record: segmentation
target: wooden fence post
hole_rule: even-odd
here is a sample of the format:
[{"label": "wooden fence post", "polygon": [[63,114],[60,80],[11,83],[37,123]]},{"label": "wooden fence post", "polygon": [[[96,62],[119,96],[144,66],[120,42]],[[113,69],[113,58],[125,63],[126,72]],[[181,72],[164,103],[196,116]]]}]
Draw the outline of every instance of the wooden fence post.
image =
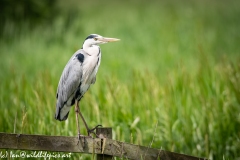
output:
[{"label": "wooden fence post", "polygon": [[[93,138],[86,136],[80,137],[83,138],[85,143],[85,148],[79,143],[78,145],[79,140],[77,136],[72,137],[62,136],[36,135],[19,134],[5,133],[0,132],[0,158],[7,158],[8,154],[11,159],[14,155],[22,157],[18,153],[11,155],[11,150],[22,150],[35,151],[25,156],[38,158],[43,157],[49,159],[49,157],[42,156],[42,153],[52,152],[62,152],[58,154],[60,157],[62,153],[62,158],[69,156],[70,159],[72,153],[79,153],[92,154],[92,157],[96,157],[101,160],[114,159],[111,157],[118,157],[122,159],[141,160],[139,159],[150,160],[155,160],[159,159],[164,160],[208,160],[205,158],[195,157],[193,156],[181,154],[154,148],[137,145],[132,144],[114,140],[110,139],[112,131],[111,128],[99,128],[97,133],[101,138]],[[9,149],[4,152],[1,149]],[[109,138],[102,138],[107,137]]]},{"label": "wooden fence post", "polygon": [[[96,133],[99,137],[99,138],[103,139],[105,138],[112,139],[112,128],[98,128],[96,129]],[[97,160],[112,160],[113,157],[109,155],[99,154],[97,156]],[[103,140],[102,142],[104,143],[105,141]],[[104,144],[101,145],[104,147]]]}]

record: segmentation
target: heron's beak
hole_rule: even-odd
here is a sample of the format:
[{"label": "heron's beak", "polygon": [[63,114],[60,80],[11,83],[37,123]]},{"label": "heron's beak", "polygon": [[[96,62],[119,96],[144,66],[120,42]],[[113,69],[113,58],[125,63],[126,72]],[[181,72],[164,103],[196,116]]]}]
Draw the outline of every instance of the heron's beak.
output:
[{"label": "heron's beak", "polygon": [[106,43],[109,42],[113,42],[120,41],[120,39],[115,38],[101,37],[102,38],[98,38],[98,40]]}]

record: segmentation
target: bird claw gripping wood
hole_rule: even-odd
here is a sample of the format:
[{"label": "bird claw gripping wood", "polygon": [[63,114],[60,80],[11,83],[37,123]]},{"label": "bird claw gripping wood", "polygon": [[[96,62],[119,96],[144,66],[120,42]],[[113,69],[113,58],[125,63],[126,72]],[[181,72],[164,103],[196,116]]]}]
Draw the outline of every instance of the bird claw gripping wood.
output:
[{"label": "bird claw gripping wood", "polygon": [[98,125],[93,128],[88,130],[87,133],[88,131],[88,136],[92,137],[93,138],[90,134],[94,134],[98,139],[99,137],[95,132],[95,131],[98,127],[102,127],[102,125]]},{"label": "bird claw gripping wood", "polygon": [[[78,141],[77,146],[79,143],[80,142],[84,149],[85,147],[85,136],[84,136],[79,133],[78,134]],[[84,141],[83,142],[81,137],[83,137]]]}]

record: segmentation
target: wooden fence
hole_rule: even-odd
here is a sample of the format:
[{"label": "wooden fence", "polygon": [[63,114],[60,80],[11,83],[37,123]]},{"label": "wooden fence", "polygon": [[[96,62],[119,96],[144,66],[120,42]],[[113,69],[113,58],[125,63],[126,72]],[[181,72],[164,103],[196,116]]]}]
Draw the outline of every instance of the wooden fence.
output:
[{"label": "wooden fence", "polygon": [[156,149],[148,147],[137,145],[127,143],[114,140],[111,139],[112,132],[111,128],[98,128],[97,133],[101,138],[81,137],[80,144],[77,137],[56,136],[38,135],[16,134],[0,133],[0,149],[21,150],[42,151],[57,152],[61,152],[82,153],[96,155],[97,160],[104,160],[113,159],[113,157],[120,157],[124,159],[142,160],[201,160],[205,160],[202,158],[181,154],[167,151],[160,149]]}]

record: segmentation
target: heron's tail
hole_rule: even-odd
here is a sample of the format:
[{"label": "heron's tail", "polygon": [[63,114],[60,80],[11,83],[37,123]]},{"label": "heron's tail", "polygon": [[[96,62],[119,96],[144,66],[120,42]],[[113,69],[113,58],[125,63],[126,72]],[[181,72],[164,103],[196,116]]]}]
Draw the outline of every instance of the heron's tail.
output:
[{"label": "heron's tail", "polygon": [[61,121],[63,121],[67,119],[69,114],[70,108],[72,107],[65,105],[61,108],[57,106],[56,108],[55,119]]}]

